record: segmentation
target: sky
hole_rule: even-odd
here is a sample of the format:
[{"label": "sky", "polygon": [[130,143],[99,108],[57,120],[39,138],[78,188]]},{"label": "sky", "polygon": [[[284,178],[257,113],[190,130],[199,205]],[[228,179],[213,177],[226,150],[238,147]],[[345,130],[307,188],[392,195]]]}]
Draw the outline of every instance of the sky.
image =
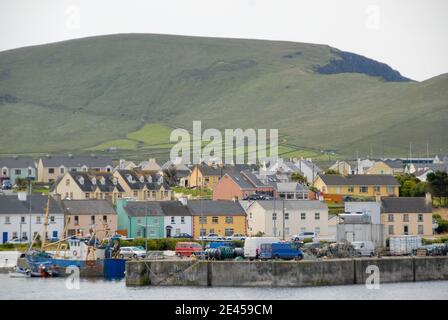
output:
[{"label": "sky", "polygon": [[0,51],[21,47],[48,43],[90,36],[121,33],[154,33],[201,36],[279,40],[325,44],[346,51],[357,53],[388,64],[407,77],[420,81],[448,72],[448,1],[444,0],[223,0],[17,0],[0,0]]}]

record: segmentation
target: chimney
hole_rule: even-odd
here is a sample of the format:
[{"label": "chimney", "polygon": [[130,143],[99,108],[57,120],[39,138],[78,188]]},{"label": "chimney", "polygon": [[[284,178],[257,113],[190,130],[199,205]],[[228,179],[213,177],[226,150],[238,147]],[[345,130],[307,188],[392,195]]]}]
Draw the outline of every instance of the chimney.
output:
[{"label": "chimney", "polygon": [[428,192],[426,192],[425,195],[425,204],[428,205],[432,205],[432,197],[430,193]]},{"label": "chimney", "polygon": [[184,206],[187,206],[188,202],[188,201],[187,197],[183,196],[179,198],[180,203]]}]

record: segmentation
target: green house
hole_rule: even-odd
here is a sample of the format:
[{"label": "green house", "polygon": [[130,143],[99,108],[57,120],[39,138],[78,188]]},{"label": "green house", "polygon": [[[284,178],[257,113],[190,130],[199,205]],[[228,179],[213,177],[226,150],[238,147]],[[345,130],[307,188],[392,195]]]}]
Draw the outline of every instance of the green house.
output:
[{"label": "green house", "polygon": [[158,202],[152,201],[136,201],[125,199],[118,199],[116,204],[117,218],[117,230],[126,231],[129,238],[163,238],[164,236],[164,214],[159,205]]}]

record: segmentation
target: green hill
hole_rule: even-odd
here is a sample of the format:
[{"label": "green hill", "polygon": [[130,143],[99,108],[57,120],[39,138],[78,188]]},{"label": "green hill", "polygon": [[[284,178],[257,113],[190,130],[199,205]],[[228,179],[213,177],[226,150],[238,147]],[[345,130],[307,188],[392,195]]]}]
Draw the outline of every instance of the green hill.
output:
[{"label": "green hill", "polygon": [[193,120],[202,120],[204,127],[229,128],[278,128],[281,136],[282,149],[285,155],[317,155],[320,150],[334,150],[338,154],[348,156],[369,154],[372,150],[374,155],[406,155],[411,141],[414,154],[425,153],[428,142],[432,153],[448,152],[448,75],[442,75],[423,82],[410,81],[388,66],[367,58],[335,49],[328,46],[302,43],[157,35],[127,34],[87,38],[0,52],[0,110],[1,118],[0,153],[4,154],[90,151],[115,147],[140,157],[156,153],[166,155],[169,148],[168,140],[169,128],[181,127],[191,130]]}]

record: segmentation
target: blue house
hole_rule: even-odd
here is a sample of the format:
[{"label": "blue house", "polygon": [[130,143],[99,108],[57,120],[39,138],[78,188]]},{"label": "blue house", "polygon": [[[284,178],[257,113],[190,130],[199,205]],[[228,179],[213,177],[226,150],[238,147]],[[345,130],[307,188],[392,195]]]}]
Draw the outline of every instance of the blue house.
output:
[{"label": "blue house", "polygon": [[10,157],[8,158],[0,158],[0,182],[3,182],[5,180],[10,180],[12,184],[15,184],[17,178],[36,180],[36,169],[35,162],[31,158],[27,157]]}]

